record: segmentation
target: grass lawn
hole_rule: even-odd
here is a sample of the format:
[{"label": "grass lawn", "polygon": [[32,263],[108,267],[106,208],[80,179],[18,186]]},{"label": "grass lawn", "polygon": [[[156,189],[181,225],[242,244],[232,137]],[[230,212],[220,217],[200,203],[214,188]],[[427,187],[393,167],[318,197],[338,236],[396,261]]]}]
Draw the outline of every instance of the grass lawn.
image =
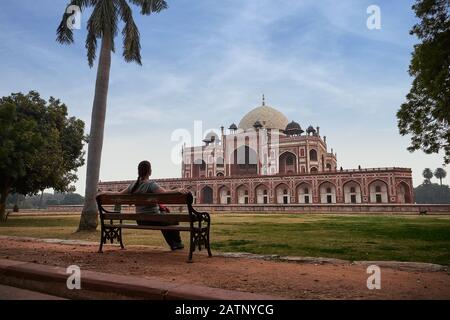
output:
[{"label": "grass lawn", "polygon": [[[426,262],[450,265],[450,217],[438,216],[336,215],[221,214],[212,216],[212,229],[211,240],[213,249],[224,252],[243,252],[299,256],[330,257],[351,260],[389,260]],[[99,241],[99,233],[75,233],[79,220],[79,216],[59,216],[17,217],[11,216],[7,223],[0,224],[0,235],[25,236],[43,238],[77,239]],[[140,244],[162,246],[166,245],[159,231],[124,230],[124,244]],[[187,233],[182,233],[183,239],[187,244]]]}]

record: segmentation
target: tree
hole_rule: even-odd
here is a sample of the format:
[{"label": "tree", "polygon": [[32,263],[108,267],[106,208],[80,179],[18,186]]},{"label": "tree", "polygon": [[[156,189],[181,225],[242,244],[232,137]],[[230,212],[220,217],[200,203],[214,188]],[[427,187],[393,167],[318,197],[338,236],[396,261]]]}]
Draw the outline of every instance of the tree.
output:
[{"label": "tree", "polygon": [[420,185],[414,189],[414,198],[417,204],[450,204],[450,190],[449,186],[445,185],[440,186],[440,184],[430,183],[428,184],[424,184]]},{"label": "tree", "polygon": [[406,102],[402,104],[397,114],[399,131],[401,135],[411,134],[411,144],[407,149],[412,152],[421,149],[428,154],[444,151],[444,160],[446,164],[450,163],[450,129],[449,125],[450,117],[450,0],[417,0],[412,8],[420,21],[411,29],[410,34],[417,36],[421,43],[415,45],[408,73],[414,78],[410,91],[406,97]]},{"label": "tree", "polygon": [[83,204],[84,200],[84,199],[80,194],[74,193],[67,193],[64,198],[60,203],[62,205],[79,205]]},{"label": "tree", "polygon": [[424,183],[426,184],[427,183],[431,183],[431,181],[430,181],[433,176],[433,173],[430,168],[426,168],[424,169],[422,174],[425,179]]},{"label": "tree", "polygon": [[[98,213],[95,200],[98,186],[106,109],[111,61],[111,54],[115,49],[114,40],[117,34],[119,20],[123,20],[124,26],[122,31],[123,41],[123,56],[126,62],[135,62],[141,65],[140,44],[140,36],[139,31],[133,19],[132,11],[126,0],[72,0],[69,5],[76,5],[82,10],[92,6],[93,10],[87,24],[87,30],[86,47],[89,66],[92,67],[96,57],[97,39],[101,39],[101,43],[91,120],[91,125],[89,137],[85,195],[85,200],[79,224],[79,230],[95,230],[98,224]],[[129,0],[127,1],[140,7],[140,14],[147,15],[160,12],[168,7],[165,0]],[[57,41],[63,44],[73,44],[73,32],[70,26],[70,14],[65,12],[57,31]]]},{"label": "tree", "polygon": [[446,177],[447,173],[443,168],[437,168],[434,173],[434,176],[438,179],[440,180],[440,184],[442,187],[442,179],[444,179]]},{"label": "tree", "polygon": [[4,221],[5,213],[6,199],[10,193],[16,193],[24,195],[35,194],[44,189],[51,188],[61,191],[65,191],[70,183],[77,180],[76,169],[84,164],[83,144],[85,140],[84,131],[84,122],[76,118],[67,116],[67,107],[58,100],[52,97],[46,103],[37,92],[31,91],[27,94],[16,93],[0,99],[0,220]]}]

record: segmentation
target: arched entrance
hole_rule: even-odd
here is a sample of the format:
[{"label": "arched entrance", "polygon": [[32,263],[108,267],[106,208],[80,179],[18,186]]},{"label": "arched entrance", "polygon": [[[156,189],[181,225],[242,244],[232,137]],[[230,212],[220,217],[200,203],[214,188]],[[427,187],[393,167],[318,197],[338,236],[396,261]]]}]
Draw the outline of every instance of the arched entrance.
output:
[{"label": "arched entrance", "polygon": [[373,203],[388,203],[388,186],[384,181],[378,180],[376,180],[369,184],[370,198],[370,202]]},{"label": "arched entrance", "polygon": [[280,155],[279,160],[279,173],[282,174],[288,174],[297,173],[297,160],[296,155],[290,152],[285,152]]},{"label": "arched entrance", "polygon": [[329,204],[336,203],[336,188],[333,183],[328,182],[324,182],[319,186],[319,190],[321,203],[325,203]]},{"label": "arched entrance", "polygon": [[193,173],[192,177],[206,177],[206,164],[204,160],[200,159],[196,159],[194,162],[193,167]]},{"label": "arched entrance", "polygon": [[256,151],[247,146],[241,146],[234,151],[232,157],[231,171],[231,175],[256,175],[258,171],[258,159]]},{"label": "arched entrance", "polygon": [[255,188],[256,200],[257,203],[260,204],[268,204],[269,202],[268,188],[264,185],[261,184]]},{"label": "arched entrance", "polygon": [[249,202],[249,191],[247,187],[248,186],[242,185],[236,189],[237,199],[237,203],[242,204],[248,204]]},{"label": "arched entrance", "polygon": [[310,184],[306,183],[302,183],[297,186],[297,191],[298,203],[304,204],[308,204],[313,202],[312,199],[313,199],[312,194],[312,188]]},{"label": "arched entrance", "polygon": [[398,202],[401,203],[412,203],[411,194],[411,190],[408,184],[402,181],[397,186],[397,194]]},{"label": "arched entrance", "polygon": [[212,204],[213,202],[213,190],[211,187],[207,186],[205,186],[202,190],[201,199],[201,203],[206,204]]},{"label": "arched entrance", "polygon": [[231,204],[231,193],[227,186],[221,186],[219,190],[219,201],[217,201],[221,204]]},{"label": "arched entrance", "polygon": [[344,202],[347,203],[352,203],[356,204],[357,203],[361,203],[361,188],[359,184],[357,182],[353,181],[349,181],[344,184],[344,189],[343,187],[344,193]]},{"label": "arched entrance", "polygon": [[289,204],[290,202],[290,196],[289,187],[285,184],[279,184],[276,188],[275,190],[277,203],[280,204]]}]

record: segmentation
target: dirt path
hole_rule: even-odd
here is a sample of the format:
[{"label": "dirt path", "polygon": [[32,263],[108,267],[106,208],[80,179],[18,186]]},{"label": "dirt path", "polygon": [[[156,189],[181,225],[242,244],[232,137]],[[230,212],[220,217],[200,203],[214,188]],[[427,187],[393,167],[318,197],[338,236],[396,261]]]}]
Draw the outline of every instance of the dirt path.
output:
[{"label": "dirt path", "polygon": [[186,251],[171,252],[161,248],[133,246],[128,246],[126,250],[121,250],[117,247],[107,246],[103,254],[96,253],[97,245],[72,245],[2,239],[0,243],[0,258],[4,258],[64,267],[75,264],[85,269],[111,273],[149,277],[158,277],[168,281],[199,284],[214,287],[280,296],[298,299],[450,299],[450,274],[445,272],[418,272],[398,270],[387,268],[381,268],[381,290],[368,290],[366,284],[368,275],[365,266],[350,264],[327,264],[293,263],[248,259],[244,258],[207,257],[204,252],[194,254],[194,263],[185,263],[187,255]]}]

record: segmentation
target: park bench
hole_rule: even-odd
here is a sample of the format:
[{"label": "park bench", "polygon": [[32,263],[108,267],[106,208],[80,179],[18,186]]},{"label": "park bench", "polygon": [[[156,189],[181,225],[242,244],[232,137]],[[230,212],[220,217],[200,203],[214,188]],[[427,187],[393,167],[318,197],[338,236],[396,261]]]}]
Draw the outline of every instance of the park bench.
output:
[{"label": "park bench", "polygon": [[[112,194],[105,193],[97,195],[96,199],[100,216],[101,230],[101,234],[99,252],[102,252],[103,245],[109,240],[111,244],[115,240],[119,242],[122,249],[124,249],[122,234],[122,229],[163,230],[168,230],[185,231],[190,233],[190,237],[188,262],[192,262],[192,256],[197,247],[200,252],[203,244],[207,251],[210,258],[212,256],[210,248],[210,215],[206,212],[198,212],[192,207],[193,197],[191,193],[169,192],[157,194]],[[167,213],[163,214],[133,213],[122,213],[119,211],[109,211],[105,209],[105,205],[153,205],[157,204],[179,204],[187,206],[188,214],[177,214]],[[178,225],[140,225],[129,223],[124,223],[124,221],[140,221],[161,223],[161,222],[174,224],[177,223],[185,223]]]}]

